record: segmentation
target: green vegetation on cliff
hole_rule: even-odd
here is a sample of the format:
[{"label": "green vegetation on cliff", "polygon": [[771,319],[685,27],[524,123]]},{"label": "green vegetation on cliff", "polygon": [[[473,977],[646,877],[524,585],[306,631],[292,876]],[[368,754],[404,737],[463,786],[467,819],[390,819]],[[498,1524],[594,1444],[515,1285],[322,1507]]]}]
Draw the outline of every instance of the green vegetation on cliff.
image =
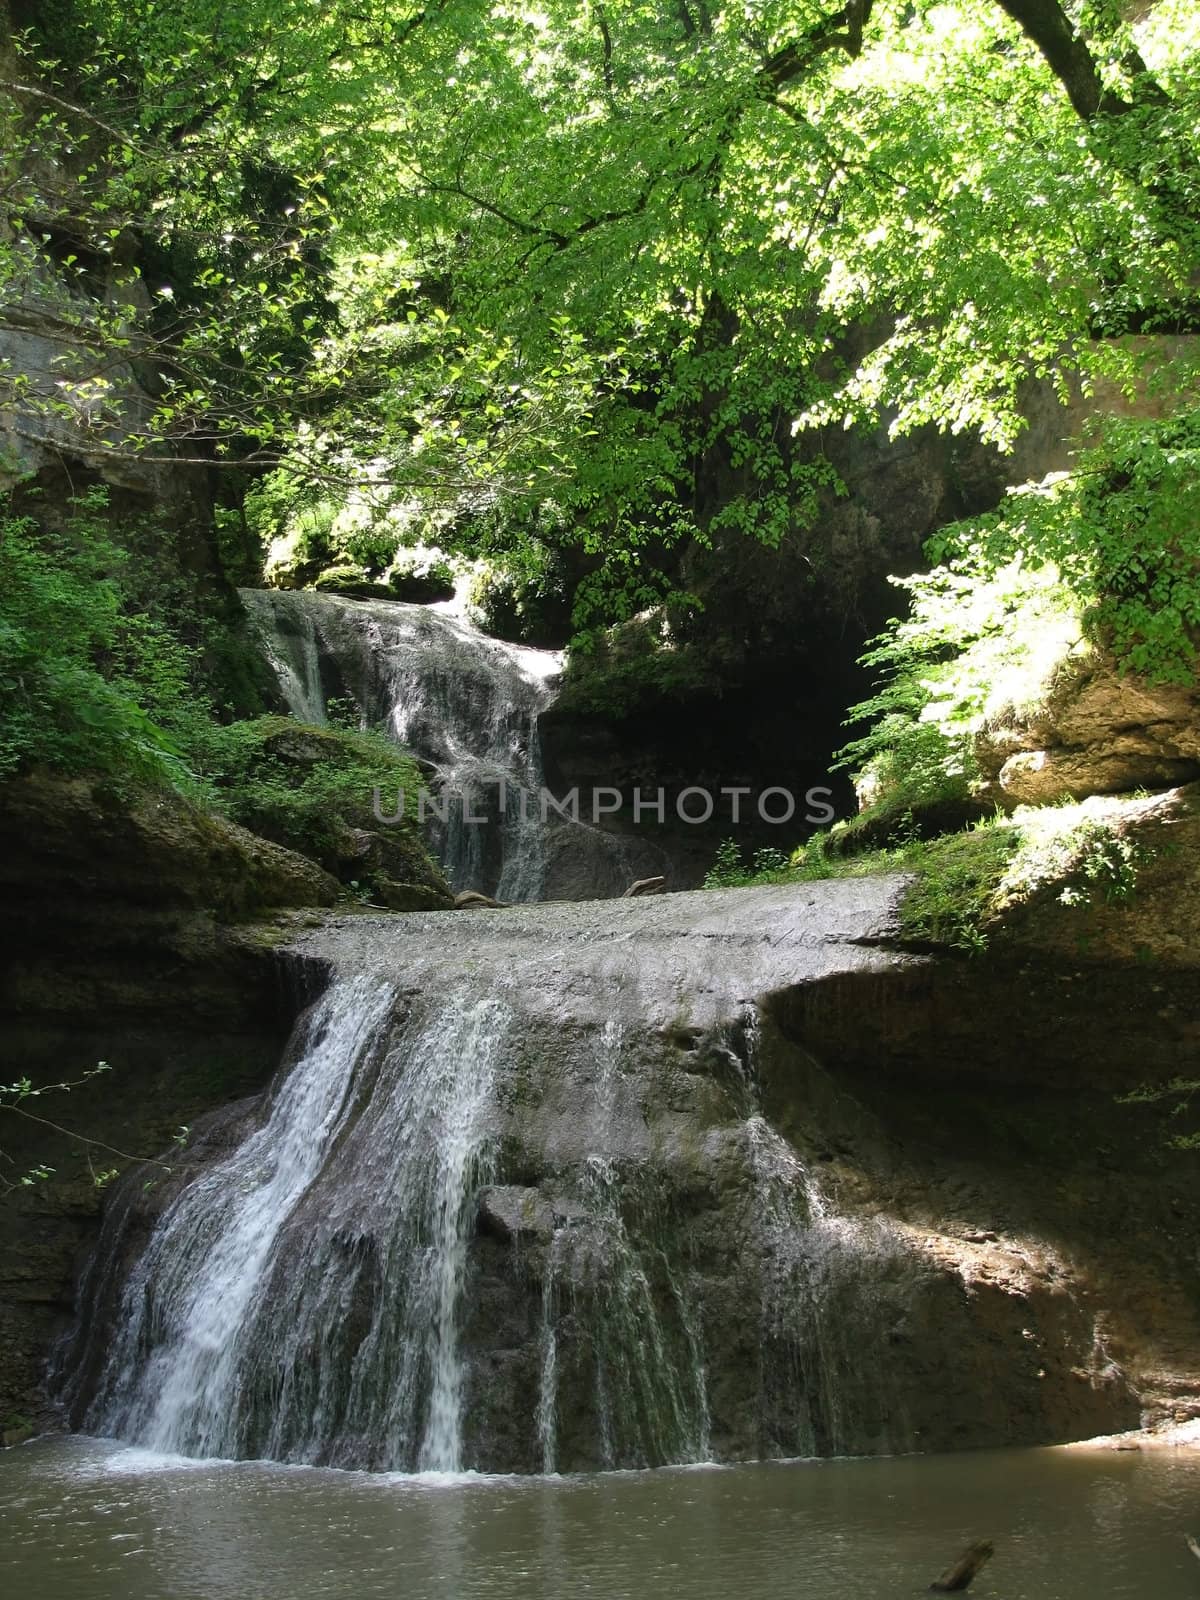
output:
[{"label": "green vegetation on cliff", "polygon": [[[1150,681],[1191,680],[1200,604],[1194,381],[1200,260],[1200,28],[1189,0],[1163,0],[1130,18],[1113,6],[961,0],[916,9],[897,0],[704,5],[394,7],[371,0],[195,0],[134,10],[110,0],[60,0],[49,10],[17,4],[3,43],[4,179],[0,255],[0,382],[5,478],[17,483],[57,450],[115,482],[151,469],[222,482],[210,530],[216,592],[261,574],[354,595],[442,593],[452,569],[474,572],[478,608],[504,632],[576,635],[567,706],[603,717],[721,696],[726,659],[686,648],[702,600],[690,589],[688,557],[745,539],[773,552],[803,538],[843,490],[829,440],[845,430],[966,434],[1005,448],[1020,436],[1031,386],[1120,407],[1153,387],[1160,422],[1112,421],[1067,476],[937,535],[930,572],[903,580],[912,608],[867,658],[888,680],[858,711],[874,724],[846,752],[867,774],[885,826],[929,806],[970,807],[980,786],[978,736],[999,705],[1035,705],[1057,663],[1085,640]],[[246,680],[230,695],[218,656],[238,635],[234,618],[164,589],[146,596],[128,539],[93,522],[91,537],[11,519],[4,552],[16,580],[0,646],[9,699],[0,766],[112,769],[197,788],[269,832],[344,861],[333,788],[360,804],[376,757],[360,748],[316,767],[286,800],[268,738],[220,729],[266,710]],[[21,364],[32,328],[56,353]],[[955,508],[989,502],[964,484]]]},{"label": "green vegetation on cliff", "polygon": [[421,843],[413,815],[382,830],[373,825],[374,793],[381,790],[389,815],[398,789],[415,798],[420,777],[412,760],[382,735],[350,729],[306,729],[285,717],[245,713],[262,710],[262,670],[241,626],[235,597],[188,577],[174,553],[169,529],[114,514],[102,489],[75,500],[65,515],[0,517],[0,781],[39,770],[67,777],[101,776],[133,806],[144,788],[162,788],[315,861],[363,896],[396,894],[396,885],[423,886],[434,904],[447,898],[444,883]]},{"label": "green vegetation on cliff", "polygon": [[872,725],[843,751],[843,763],[860,769],[860,787],[869,800],[893,811],[965,798],[980,784],[974,742],[988,723],[1006,711],[1026,709],[1044,699],[1059,675],[1091,649],[1104,650],[1121,673],[1136,673],[1149,684],[1194,684],[1200,631],[1200,411],[1188,410],[1165,420],[1109,420],[1071,474],[1012,495],[997,514],[943,529],[927,547],[933,570],[900,581],[909,598],[909,614],[893,621],[863,659],[886,676],[881,690],[850,713]]},{"label": "green vegetation on cliff", "polygon": [[990,933],[1015,906],[1051,896],[1060,906],[1078,908],[1123,902],[1135,893],[1139,871],[1150,855],[1130,829],[1119,803],[1018,809],[1012,816],[997,815],[970,828],[925,839],[919,837],[912,815],[895,815],[887,841],[881,848],[854,822],[818,834],[788,856],[777,850],[759,850],[747,865],[734,840],[725,841],[705,881],[706,888],[733,887],[898,873],[910,875],[912,880],[900,903],[899,938],[916,945],[976,953],[987,947]]}]

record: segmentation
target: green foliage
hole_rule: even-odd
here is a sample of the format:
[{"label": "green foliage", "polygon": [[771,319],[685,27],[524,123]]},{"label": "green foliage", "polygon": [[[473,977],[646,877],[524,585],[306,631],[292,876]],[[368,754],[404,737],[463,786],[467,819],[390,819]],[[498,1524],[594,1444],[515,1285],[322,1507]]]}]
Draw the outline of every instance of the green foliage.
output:
[{"label": "green foliage", "polygon": [[1020,843],[1007,870],[1002,888],[1006,899],[1022,900],[1038,892],[1047,884],[1057,885],[1060,904],[1082,907],[1099,903],[1120,904],[1130,900],[1136,889],[1139,870],[1151,858],[1148,849],[1135,835],[1119,827],[1119,814],[1094,813],[1085,801],[1084,806],[1069,804],[1043,808],[1020,808],[1016,815],[1020,822]]},{"label": "green foliage", "polygon": [[193,657],[162,624],[132,611],[123,599],[122,577],[128,566],[128,555],[104,536],[97,536],[94,519],[101,503],[93,499],[59,533],[40,528],[29,518],[0,517],[0,778],[39,764],[71,773],[97,771],[155,782],[180,783],[186,776],[180,747],[167,728],[163,715],[179,705],[189,682]]},{"label": "green foliage", "polygon": [[713,863],[703,879],[703,888],[714,888],[742,886],[750,882],[752,875],[745,866],[741,848],[735,839],[727,838],[719,844]]},{"label": "green foliage", "polygon": [[917,868],[915,880],[901,901],[900,918],[902,936],[911,942],[933,945],[975,954],[987,947],[986,921],[995,908],[995,900],[1010,861],[1020,843],[1020,829],[1004,824],[990,824],[931,843],[909,847],[907,864]]},{"label": "green foliage", "polygon": [[1120,825],[1120,814],[1097,815],[1078,805],[1019,809],[1012,818],[1000,815],[928,840],[898,827],[885,847],[847,854],[844,837],[854,824],[838,823],[831,833],[817,833],[788,858],[775,849],[760,850],[748,867],[735,839],[724,840],[704,881],[705,888],[733,887],[905,872],[913,879],[899,906],[899,936],[908,942],[976,954],[986,949],[991,925],[1009,908],[1052,892],[1063,907],[1085,908],[1098,903],[1125,903],[1136,891],[1138,871],[1150,857],[1144,846]]},{"label": "green foliage", "polygon": [[[52,383],[8,373],[9,399],[79,431],[89,452],[282,466],[300,491],[277,506],[268,539],[285,529],[316,572],[343,557],[374,575],[389,551],[370,526],[334,539],[327,505],[363,492],[382,513],[402,502],[422,526],[513,508],[512,526],[550,505],[588,562],[575,625],[591,629],[656,604],[686,543],[736,531],[773,545],[811,522],[834,485],[820,430],[889,415],[896,433],[930,423],[1008,443],[1022,427],[1017,398],[1028,377],[1098,374],[1113,364],[1112,334],[1186,328],[1196,322],[1200,37],[1185,0],[1165,0],[1128,25],[1114,6],[1092,7],[1073,47],[1083,84],[1058,80],[1053,63],[995,0],[956,0],[927,8],[876,0],[846,16],[790,0],[769,6],[515,5],[424,7],[343,0],[192,0],[140,9],[105,0],[61,0],[21,39],[31,84],[7,115],[3,186],[12,239],[0,251],[0,288],[39,278],[61,284],[62,361]],[[1162,662],[1175,650],[1154,592],[1128,642]],[[130,405],[117,372],[126,361],[158,366],[152,414]],[[1146,474],[1127,500],[1136,516]]]},{"label": "green foliage", "polygon": [[[63,1095],[83,1086],[110,1070],[109,1063],[101,1061],[75,1081],[36,1085],[26,1076],[8,1084],[0,1084],[0,1114],[8,1113],[57,1130],[56,1125],[32,1110],[32,1103],[47,1095]],[[42,1163],[36,1163],[14,1177],[6,1169],[16,1166],[13,1157],[0,1145],[0,1196],[47,1181],[54,1176],[54,1169]],[[93,1174],[99,1187],[105,1181],[93,1168]]]},{"label": "green foliage", "polygon": [[[35,1084],[28,1076],[8,1084],[0,1084],[0,1119],[6,1114],[36,1125],[82,1148],[90,1178],[96,1189],[105,1188],[131,1163],[148,1164],[167,1174],[173,1169],[156,1157],[133,1154],[58,1121],[58,1101],[75,1091],[83,1089],[112,1070],[109,1063],[102,1060],[75,1079]],[[12,1155],[0,1144],[0,1198],[54,1178],[55,1169],[43,1163],[36,1163],[13,1177],[8,1170],[19,1166]],[[171,1140],[181,1151],[190,1137],[190,1128],[178,1127]],[[121,1165],[96,1166],[101,1156],[107,1159],[116,1158]],[[52,1098],[49,1107],[41,1104],[47,1095]]]},{"label": "green foliage", "polygon": [[1050,678],[1079,639],[1076,603],[1053,565],[1012,550],[1006,534],[997,551],[993,536],[1006,525],[995,517],[938,536],[939,547],[957,532],[962,554],[929,573],[894,581],[909,594],[909,615],[893,621],[861,659],[866,666],[883,668],[888,677],[877,694],[852,708],[851,720],[874,722],[868,731],[839,752],[839,764],[860,769],[860,786],[869,801],[886,797],[896,804],[930,803],[967,796],[977,775],[972,742],[989,715],[1009,704],[1028,705],[1044,693]]},{"label": "green foliage", "polygon": [[0,516],[0,778],[40,764],[68,774],[96,773],[193,792],[190,746],[211,720],[261,709],[262,667],[224,593],[185,570],[175,535],[148,517],[113,513],[104,488],[77,495],[65,510],[47,507],[40,518]]},{"label": "green foliage", "polygon": [[1091,451],[1080,465],[1076,517],[1047,531],[1065,546],[1060,558],[1068,580],[1090,602],[1086,620],[1093,635],[1109,646],[1122,666],[1147,676],[1151,682],[1194,683],[1197,666],[1196,640],[1200,633],[1200,411],[1199,407],[1160,423],[1128,422],[1110,425],[1102,448]]},{"label": "green foliage", "polygon": [[1089,645],[1110,651],[1120,669],[1144,674],[1152,683],[1194,682],[1200,614],[1200,411],[1156,421],[1109,420],[1072,475],[1012,494],[1000,513],[945,529],[928,544],[934,571],[898,581],[909,597],[909,614],[892,622],[861,660],[886,674],[881,690],[852,709],[852,718],[873,724],[841,752],[841,763],[857,768],[866,798],[924,804],[968,794],[976,774],[972,742],[988,720],[1009,709],[1026,710],[1052,691],[1055,677]]},{"label": "green foliage", "polygon": [[351,872],[358,873],[358,887],[370,891],[374,869],[357,858],[353,830],[375,830],[374,807],[377,791],[385,816],[394,811],[399,790],[405,795],[406,821],[386,829],[390,861],[378,864],[396,876],[396,857],[404,860],[404,882],[430,882],[431,867],[417,836],[415,814],[420,775],[414,761],[379,732],[305,727],[285,717],[270,716],[223,726],[211,724],[191,747],[196,773],[211,806],[255,833],[310,857],[349,882]]},{"label": "green foliage", "polygon": [[574,639],[559,705],[574,714],[589,715],[617,721],[649,708],[721,694],[723,685],[715,665],[676,639],[669,608],[659,607],[614,627],[589,631]]}]

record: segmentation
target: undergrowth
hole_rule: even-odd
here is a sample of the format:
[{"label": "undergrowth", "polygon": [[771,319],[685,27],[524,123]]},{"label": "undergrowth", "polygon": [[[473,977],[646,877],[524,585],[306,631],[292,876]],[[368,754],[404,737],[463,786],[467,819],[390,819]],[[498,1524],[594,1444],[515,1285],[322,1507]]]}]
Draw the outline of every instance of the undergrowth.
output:
[{"label": "undergrowth", "polygon": [[847,855],[838,848],[847,823],[816,835],[786,858],[781,851],[761,851],[746,863],[735,840],[724,841],[704,882],[706,888],[751,886],[897,873],[913,877],[899,904],[899,937],[906,942],[977,953],[987,947],[992,924],[1009,908],[1050,892],[1066,908],[1123,902],[1135,892],[1139,868],[1150,858],[1145,848],[1123,831],[1115,818],[1096,814],[1083,805],[1020,808],[1011,816],[999,813],[966,829],[930,839],[894,835],[890,846]]}]

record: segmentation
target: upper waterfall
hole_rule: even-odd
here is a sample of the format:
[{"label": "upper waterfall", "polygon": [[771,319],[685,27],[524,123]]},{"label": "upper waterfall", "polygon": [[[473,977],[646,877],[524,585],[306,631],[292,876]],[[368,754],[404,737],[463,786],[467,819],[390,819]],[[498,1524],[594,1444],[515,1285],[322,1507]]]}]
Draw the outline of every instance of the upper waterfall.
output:
[{"label": "upper waterfall", "polygon": [[[304,591],[242,590],[240,596],[254,622],[288,709],[302,722],[325,725],[330,699],[351,697],[365,726],[380,727],[433,769],[441,786],[470,800],[451,799],[444,822],[434,821],[434,843],[453,888],[482,889],[510,902],[541,898],[545,879],[545,831],[537,808],[521,798],[538,795],[543,779],[538,719],[554,698],[561,656],[492,639],[443,608],[392,602],[363,602]],[[397,797],[387,795],[382,802],[390,812]]]}]

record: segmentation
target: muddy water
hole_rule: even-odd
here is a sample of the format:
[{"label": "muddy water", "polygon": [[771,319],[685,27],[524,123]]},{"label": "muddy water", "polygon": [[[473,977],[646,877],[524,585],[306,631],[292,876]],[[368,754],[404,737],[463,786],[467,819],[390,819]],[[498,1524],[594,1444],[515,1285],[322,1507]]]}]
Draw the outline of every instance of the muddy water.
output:
[{"label": "muddy water", "polygon": [[1184,1533],[1200,1529],[1200,1454],[1037,1451],[694,1469],[554,1479],[395,1477],[249,1464],[184,1463],[89,1439],[37,1443],[0,1455],[0,1594],[17,1600],[491,1600],[710,1600],[741,1595],[759,1600],[883,1600],[918,1594],[971,1537],[992,1537],[998,1556],[970,1591],[974,1600],[1193,1600],[1200,1591],[1200,1567],[1184,1546]]}]

